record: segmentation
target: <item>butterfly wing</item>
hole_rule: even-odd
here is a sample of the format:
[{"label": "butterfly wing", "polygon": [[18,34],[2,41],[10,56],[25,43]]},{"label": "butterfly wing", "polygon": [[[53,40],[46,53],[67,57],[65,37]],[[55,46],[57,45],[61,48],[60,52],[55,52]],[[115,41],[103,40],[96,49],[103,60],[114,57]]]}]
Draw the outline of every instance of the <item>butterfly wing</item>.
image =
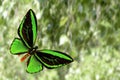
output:
[{"label": "butterfly wing", "polygon": [[24,45],[22,41],[20,39],[16,38],[15,38],[12,43],[10,48],[10,52],[13,54],[15,54],[15,55],[24,53],[28,51],[28,48],[25,46]]},{"label": "butterfly wing", "polygon": [[29,73],[35,73],[40,71],[44,69],[43,68],[42,64],[38,61],[34,55],[30,55],[32,56],[28,59],[27,68],[27,70],[25,70]]},{"label": "butterfly wing", "polygon": [[73,61],[73,59],[68,55],[62,52],[51,50],[39,50],[41,51],[37,51],[35,54],[35,55],[40,62],[46,67],[50,69],[59,67],[69,63]]},{"label": "butterfly wing", "polygon": [[32,10],[31,8],[24,17],[19,27],[18,31],[18,35],[19,35],[21,39],[28,48],[34,47],[33,46],[34,44],[36,39],[37,33],[37,22],[35,14]]}]

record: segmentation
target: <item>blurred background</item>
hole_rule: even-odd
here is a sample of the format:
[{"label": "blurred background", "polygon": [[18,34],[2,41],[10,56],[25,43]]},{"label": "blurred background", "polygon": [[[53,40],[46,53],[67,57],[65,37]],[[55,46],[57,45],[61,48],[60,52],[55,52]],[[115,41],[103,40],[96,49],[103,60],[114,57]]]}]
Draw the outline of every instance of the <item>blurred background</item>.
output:
[{"label": "blurred background", "polygon": [[[0,0],[0,80],[120,80],[120,4],[119,0]],[[65,52],[71,56],[74,60],[75,61],[70,64],[56,69],[48,69],[44,68],[44,70],[40,72],[34,74],[30,74],[26,72],[26,62],[20,62],[20,58],[19,56],[10,54],[10,49],[9,49],[12,42],[15,37],[18,37],[17,31],[20,23],[22,19],[29,9],[33,9],[36,15],[38,24],[38,34],[37,38],[36,43],[39,47],[39,49],[51,49],[58,50],[64,52]]]}]

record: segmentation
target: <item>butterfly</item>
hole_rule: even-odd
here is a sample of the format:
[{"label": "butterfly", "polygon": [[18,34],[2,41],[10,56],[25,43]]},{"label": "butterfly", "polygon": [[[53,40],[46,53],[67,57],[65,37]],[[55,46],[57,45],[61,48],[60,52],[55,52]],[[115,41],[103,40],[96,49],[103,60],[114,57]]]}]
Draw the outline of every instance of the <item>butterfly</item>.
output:
[{"label": "butterfly", "polygon": [[34,46],[36,40],[37,34],[37,20],[35,14],[32,9],[29,9],[28,11],[22,20],[19,26],[18,30],[18,34],[19,38],[15,38],[12,43],[10,47],[10,53],[14,55],[18,55],[25,54],[21,59],[21,61],[23,61],[27,58],[28,58],[27,63],[27,67],[26,71],[29,73],[35,73],[43,70],[43,66],[49,69],[57,68],[65,65],[69,63],[73,62],[73,58],[68,55],[64,53],[59,51],[46,49],[38,50],[38,46]]}]

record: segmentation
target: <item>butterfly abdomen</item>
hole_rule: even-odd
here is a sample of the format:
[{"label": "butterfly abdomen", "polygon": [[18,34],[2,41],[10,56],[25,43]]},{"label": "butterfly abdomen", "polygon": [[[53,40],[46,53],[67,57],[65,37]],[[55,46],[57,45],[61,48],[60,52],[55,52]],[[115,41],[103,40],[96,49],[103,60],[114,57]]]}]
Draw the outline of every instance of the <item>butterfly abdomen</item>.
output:
[{"label": "butterfly abdomen", "polygon": [[26,54],[22,57],[20,61],[22,62],[26,60],[25,59],[29,56],[31,55],[28,53]]},{"label": "butterfly abdomen", "polygon": [[39,47],[35,46],[34,48],[29,49],[28,53],[24,55],[21,59],[21,63],[22,62],[28,57],[31,55],[32,55],[37,51],[35,50]]}]

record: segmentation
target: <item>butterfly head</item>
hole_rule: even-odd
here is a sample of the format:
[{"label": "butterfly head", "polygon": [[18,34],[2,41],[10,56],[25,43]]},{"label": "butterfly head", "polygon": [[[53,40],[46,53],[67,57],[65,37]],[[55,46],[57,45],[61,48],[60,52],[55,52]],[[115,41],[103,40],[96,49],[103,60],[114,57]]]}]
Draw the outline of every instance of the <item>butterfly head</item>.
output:
[{"label": "butterfly head", "polygon": [[30,49],[29,50],[29,54],[31,55],[35,53],[38,48],[38,46],[36,46]]}]

